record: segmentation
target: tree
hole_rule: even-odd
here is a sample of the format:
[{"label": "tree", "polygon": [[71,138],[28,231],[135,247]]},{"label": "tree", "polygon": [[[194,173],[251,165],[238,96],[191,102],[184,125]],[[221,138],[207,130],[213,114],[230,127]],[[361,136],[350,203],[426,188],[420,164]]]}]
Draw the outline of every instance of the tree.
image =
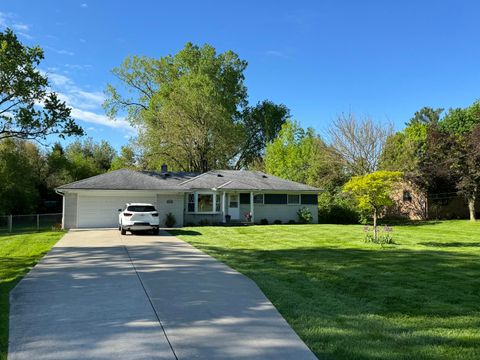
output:
[{"label": "tree", "polygon": [[476,101],[475,103],[468,107],[463,109],[461,108],[450,109],[442,120],[440,124],[440,129],[444,131],[461,135],[471,132],[480,122],[480,101]]},{"label": "tree", "polygon": [[239,169],[244,168],[248,168],[256,163],[261,162],[266,146],[276,138],[283,125],[290,116],[290,111],[285,105],[281,104],[277,105],[270,101],[265,100],[252,107],[246,107],[242,113],[241,120],[244,130],[244,136],[234,168]]},{"label": "tree", "polygon": [[374,238],[377,242],[378,231],[377,230],[377,218],[382,208],[393,204],[393,201],[390,196],[391,193],[395,184],[401,180],[402,176],[402,172],[380,171],[365,175],[352,177],[343,187],[343,191],[352,195],[356,200],[360,209],[364,211],[368,211],[372,212],[374,232]]},{"label": "tree", "polygon": [[333,122],[328,132],[331,142],[331,146],[341,164],[347,171],[351,175],[362,175],[370,173],[378,169],[381,157],[386,140],[392,133],[392,125],[384,125],[375,122],[369,118],[360,120],[352,113],[339,115]]},{"label": "tree", "polygon": [[96,143],[90,138],[83,141],[78,140],[68,145],[65,151],[65,156],[68,162],[69,172],[72,181],[75,181],[106,172],[110,169],[113,159],[116,155],[115,150],[104,139],[100,143]]},{"label": "tree", "polygon": [[[212,46],[206,45],[201,47],[188,43],[179,53],[155,59],[144,57],[128,57],[120,67],[113,70],[121,85],[116,87],[109,85],[106,91],[108,97],[104,105],[110,116],[126,111],[127,117],[139,131],[137,143],[142,146],[142,155],[149,167],[154,168],[165,162],[172,164],[172,168],[187,171],[205,171],[213,167],[226,167],[238,151],[238,146],[242,137],[242,128],[238,120],[241,108],[246,106],[246,90],[243,72],[248,64],[231,51],[218,54]],[[124,90],[125,95],[120,93]]]},{"label": "tree", "polygon": [[28,213],[35,210],[39,196],[36,186],[35,172],[29,160],[25,146],[26,142],[16,139],[5,139],[0,142],[0,203],[0,214],[17,214]]},{"label": "tree", "polygon": [[435,125],[439,123],[441,114],[445,109],[441,108],[434,109],[430,107],[424,107],[417,111],[414,115],[409,121],[406,125],[408,127],[414,125]]},{"label": "tree", "polygon": [[457,189],[464,194],[467,200],[469,215],[471,221],[476,221],[476,210],[475,205],[480,185],[480,123],[470,132],[461,137],[457,137],[458,145],[458,151],[454,154],[453,163],[453,169],[457,174],[458,178],[457,185]]},{"label": "tree", "polygon": [[27,47],[20,43],[15,34],[8,28],[5,32],[0,32],[0,140],[8,138],[33,139],[44,139],[49,135],[55,134],[62,138],[73,135],[83,135],[83,131],[70,116],[71,109],[53,92],[49,91],[49,83],[47,77],[36,68],[43,58],[43,51],[38,47]]},{"label": "tree", "polygon": [[332,153],[325,143],[321,139],[311,128],[304,131],[297,122],[287,121],[282,127],[276,139],[267,145],[264,160],[266,172],[286,179],[324,188],[332,188],[342,182],[343,173],[337,165],[339,163],[331,160]]},{"label": "tree", "polygon": [[111,164],[110,170],[116,170],[124,168],[134,169],[138,167],[138,163],[136,157],[136,155],[133,150],[131,146],[121,146],[120,154],[114,157]]}]

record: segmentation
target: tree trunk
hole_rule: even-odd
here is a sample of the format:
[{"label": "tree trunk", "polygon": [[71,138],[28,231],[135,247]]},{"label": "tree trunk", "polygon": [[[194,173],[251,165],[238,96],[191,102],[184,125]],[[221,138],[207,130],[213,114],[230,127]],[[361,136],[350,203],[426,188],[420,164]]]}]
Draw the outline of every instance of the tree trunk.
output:
[{"label": "tree trunk", "polygon": [[374,241],[377,242],[377,210],[378,209],[374,208],[373,219],[373,223],[374,237]]},{"label": "tree trunk", "polygon": [[476,221],[476,213],[475,204],[476,198],[475,194],[471,194],[468,198],[468,205],[470,217],[470,221]]}]

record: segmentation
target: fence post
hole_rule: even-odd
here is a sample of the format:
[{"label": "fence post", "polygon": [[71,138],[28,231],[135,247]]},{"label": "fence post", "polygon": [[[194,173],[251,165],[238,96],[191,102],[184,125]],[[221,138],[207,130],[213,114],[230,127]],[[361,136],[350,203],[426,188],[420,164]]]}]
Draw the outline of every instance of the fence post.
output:
[{"label": "fence post", "polygon": [[8,218],[8,223],[9,233],[13,232],[12,231],[12,215],[9,215]]},{"label": "fence post", "polygon": [[39,230],[40,226],[40,221],[39,214],[37,214],[36,217],[37,223],[36,221],[37,225],[37,231]]}]

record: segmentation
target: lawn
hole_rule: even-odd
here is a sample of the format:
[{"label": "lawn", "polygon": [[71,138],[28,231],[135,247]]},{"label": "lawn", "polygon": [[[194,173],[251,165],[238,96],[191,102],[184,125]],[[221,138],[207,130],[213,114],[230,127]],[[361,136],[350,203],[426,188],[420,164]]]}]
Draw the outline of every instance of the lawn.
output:
[{"label": "lawn", "polygon": [[394,227],[394,245],[381,246],[363,243],[363,227],[352,225],[283,225],[240,227],[195,227],[172,231],[175,235],[224,262],[254,280],[301,337],[320,359],[463,359],[480,359],[480,224],[463,221],[450,221],[425,224]]},{"label": "lawn", "polygon": [[43,256],[65,233],[56,231],[58,232],[39,232],[10,235],[0,235],[0,359],[3,360],[7,358],[8,340],[9,292],[16,284]]}]

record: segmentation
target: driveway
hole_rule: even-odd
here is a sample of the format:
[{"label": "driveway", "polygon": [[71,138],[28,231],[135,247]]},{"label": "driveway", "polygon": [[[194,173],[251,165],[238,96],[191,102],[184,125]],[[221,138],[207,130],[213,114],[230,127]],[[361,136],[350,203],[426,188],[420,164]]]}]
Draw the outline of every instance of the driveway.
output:
[{"label": "driveway", "polygon": [[256,359],[288,359],[303,360],[316,358],[253,282],[237,272],[177,238],[164,233],[160,236],[121,236],[116,230],[91,230],[87,231],[71,231],[62,238],[42,261],[36,265],[11,293],[9,359]]}]

